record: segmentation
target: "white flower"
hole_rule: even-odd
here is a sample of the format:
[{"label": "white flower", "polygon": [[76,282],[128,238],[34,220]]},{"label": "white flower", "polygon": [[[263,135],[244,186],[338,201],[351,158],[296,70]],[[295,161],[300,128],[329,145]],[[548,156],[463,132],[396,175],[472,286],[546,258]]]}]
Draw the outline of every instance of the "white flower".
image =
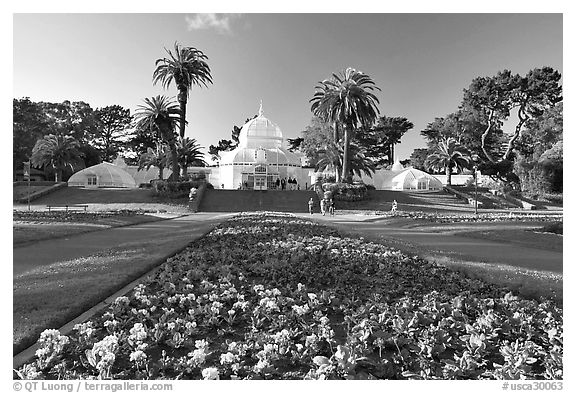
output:
[{"label": "white flower", "polygon": [[195,347],[198,349],[204,349],[208,347],[208,345],[207,341],[203,339],[204,340],[196,340],[195,343]]},{"label": "white flower", "polygon": [[224,354],[221,354],[220,358],[220,362],[222,365],[235,363],[236,361],[237,363],[238,359],[236,355],[230,352],[228,352]]},{"label": "white flower", "polygon": [[133,327],[130,330],[130,334],[129,338],[134,341],[139,342],[144,341],[147,337],[147,333],[145,328],[143,324],[141,323],[135,323]]},{"label": "white flower", "polygon": [[141,363],[145,361],[147,359],[147,355],[141,350],[136,350],[130,354],[130,361],[137,363]]},{"label": "white flower", "polygon": [[317,299],[317,295],[313,293],[308,293],[308,295],[309,299],[313,301]]},{"label": "white flower", "polygon": [[235,310],[231,309],[232,310],[228,310],[228,314],[231,316],[233,316],[236,312]]},{"label": "white flower", "polygon": [[202,375],[204,380],[218,380],[220,379],[218,369],[216,368],[211,367],[202,370]]}]

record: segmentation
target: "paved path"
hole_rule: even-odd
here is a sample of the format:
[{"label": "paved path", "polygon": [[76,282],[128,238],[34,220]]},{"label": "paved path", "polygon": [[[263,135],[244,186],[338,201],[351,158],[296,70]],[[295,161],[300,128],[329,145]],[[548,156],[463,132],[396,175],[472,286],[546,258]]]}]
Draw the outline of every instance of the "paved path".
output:
[{"label": "paved path", "polygon": [[[331,217],[318,215],[314,215],[313,218],[343,230],[357,233],[369,238],[377,238],[393,239],[406,242],[462,260],[514,266],[535,270],[562,273],[563,269],[563,253],[559,251],[544,250],[523,245],[506,242],[499,242],[481,239],[476,239],[457,235],[458,231],[458,225],[447,225],[443,231],[442,226],[437,224],[421,225],[414,227],[406,227],[406,220],[401,223],[388,220],[382,220],[369,222],[360,218],[337,216]],[[479,223],[466,227],[459,228],[462,230],[472,230],[475,226],[478,231],[483,226],[497,230],[498,224],[493,223],[487,224]],[[499,229],[538,226],[534,224],[526,223],[513,224],[503,223]]]},{"label": "paved path", "polygon": [[63,238],[43,240],[30,245],[13,248],[13,274],[17,275],[33,269],[37,267],[88,256],[117,247],[123,247],[132,245],[136,247],[148,239],[169,239],[169,242],[164,242],[165,252],[168,255],[180,249],[215,225],[229,215],[218,213],[198,213],[175,218],[130,226],[114,228],[70,236]]}]

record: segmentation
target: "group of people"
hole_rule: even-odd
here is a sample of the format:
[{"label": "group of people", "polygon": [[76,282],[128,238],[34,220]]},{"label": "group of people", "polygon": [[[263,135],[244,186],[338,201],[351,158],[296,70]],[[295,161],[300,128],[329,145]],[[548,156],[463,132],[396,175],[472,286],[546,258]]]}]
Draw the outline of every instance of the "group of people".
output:
[{"label": "group of people", "polygon": [[297,180],[298,179],[289,177],[287,178],[281,178],[283,179],[277,178],[276,181],[276,189],[287,190],[285,189],[292,190],[299,190],[300,188],[298,184]]},{"label": "group of people", "polygon": [[[320,211],[322,215],[326,215],[327,212],[331,215],[333,216],[335,211],[335,203],[333,199],[328,199],[324,198],[320,200]],[[313,198],[310,198],[309,202],[308,200],[309,213],[312,214],[314,213],[314,202]]]}]

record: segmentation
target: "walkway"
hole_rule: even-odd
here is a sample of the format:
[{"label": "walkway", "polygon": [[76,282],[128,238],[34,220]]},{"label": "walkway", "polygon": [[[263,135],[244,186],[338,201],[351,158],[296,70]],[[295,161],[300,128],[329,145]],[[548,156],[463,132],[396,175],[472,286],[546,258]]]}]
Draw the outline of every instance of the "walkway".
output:
[{"label": "walkway", "polygon": [[158,241],[159,247],[164,248],[162,254],[168,255],[184,247],[189,243],[200,236],[228,216],[220,213],[200,213],[176,218],[135,225],[96,231],[63,238],[43,240],[26,246],[18,247],[13,249],[13,274],[17,275],[41,266],[63,261],[71,260],[103,252],[113,248],[131,246],[137,248],[139,244],[149,242],[151,238]]}]

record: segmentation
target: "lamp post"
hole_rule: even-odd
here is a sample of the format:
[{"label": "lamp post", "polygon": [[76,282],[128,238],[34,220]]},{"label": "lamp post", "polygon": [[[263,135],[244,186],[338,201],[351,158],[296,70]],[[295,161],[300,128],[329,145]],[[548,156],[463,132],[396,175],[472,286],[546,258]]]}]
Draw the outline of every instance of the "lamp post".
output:
[{"label": "lamp post", "polygon": [[478,213],[478,183],[477,179],[478,175],[478,167],[476,164],[474,167],[475,191],[475,214],[477,217]]},{"label": "lamp post", "polygon": [[478,169],[479,157],[476,153],[472,155],[472,160],[474,163],[473,169],[474,169],[475,192],[475,204],[474,202],[475,208],[475,214],[477,218],[478,212]]}]

